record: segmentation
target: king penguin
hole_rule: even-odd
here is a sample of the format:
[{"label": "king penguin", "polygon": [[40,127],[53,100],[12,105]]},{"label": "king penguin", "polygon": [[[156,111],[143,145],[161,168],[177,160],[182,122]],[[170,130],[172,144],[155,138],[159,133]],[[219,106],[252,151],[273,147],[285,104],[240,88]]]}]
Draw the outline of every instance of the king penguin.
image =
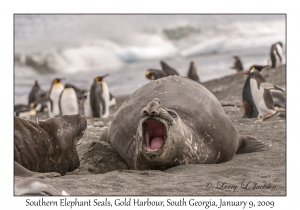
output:
[{"label": "king penguin", "polygon": [[282,54],[283,56],[282,47],[283,46],[282,42],[278,42],[276,43],[271,46],[270,55],[272,66],[272,68],[278,68],[282,63]]},{"label": "king penguin", "polygon": [[109,92],[110,96],[109,107],[115,106],[117,103],[116,102],[116,98],[110,93]]},{"label": "king penguin", "polygon": [[36,111],[41,112],[46,111],[47,109],[48,96],[48,92],[43,91],[40,86],[37,80],[36,80],[32,88],[28,98],[28,104],[35,103],[35,104],[37,107],[39,103],[40,105],[40,109],[36,109]]},{"label": "king penguin", "polygon": [[[242,97],[242,106],[244,111],[244,115],[243,118],[255,118],[258,116],[258,112],[252,97],[250,85],[250,75],[247,73],[249,72],[243,72],[243,74],[247,74],[248,76],[246,80],[243,88]],[[256,65],[252,65],[249,70],[249,71],[253,68],[258,70],[259,72],[267,66]]]},{"label": "king penguin", "polygon": [[171,67],[166,63],[164,61],[160,61],[162,68],[162,70],[168,75],[166,76],[173,75],[179,75],[179,74],[175,69]]},{"label": "king penguin", "polygon": [[148,69],[145,73],[146,78],[151,79],[149,80],[154,80],[164,77],[168,76],[166,72],[161,70],[153,69]]},{"label": "king penguin", "polygon": [[59,102],[60,95],[61,93],[64,89],[64,86],[59,82],[64,78],[55,78],[52,83],[52,85],[50,89],[49,95],[48,108],[49,117],[53,117],[58,116],[60,115]]},{"label": "king penguin", "polygon": [[83,114],[84,116],[89,118],[92,117],[92,111],[90,101],[90,90],[85,90],[84,95],[85,95],[85,99],[83,103]]},{"label": "king penguin", "polygon": [[232,69],[236,69],[237,72],[239,72],[243,71],[243,65],[239,57],[240,56],[234,56],[235,62],[233,67],[230,68]]},{"label": "king penguin", "polygon": [[258,120],[254,121],[256,122],[261,122],[268,118],[269,118],[276,114],[276,112],[274,106],[273,99],[272,95],[270,91],[272,89],[283,91],[281,88],[279,88],[268,82],[266,80],[255,67],[252,67],[250,71],[245,73],[250,75],[250,85],[252,97],[258,111]]},{"label": "king penguin", "polygon": [[79,114],[79,106],[76,92],[72,85],[68,83],[69,84],[65,84],[65,88],[64,89],[61,93],[59,100],[59,104],[60,112],[61,115],[68,115]]},{"label": "king penguin", "polygon": [[44,93],[40,87],[40,86],[37,80],[36,80],[29,94],[28,100],[28,104],[32,103],[39,99],[39,96]]},{"label": "king penguin", "polygon": [[92,109],[92,113],[93,117],[103,118],[107,118],[109,115],[109,109],[110,95],[108,87],[105,81],[103,81],[104,77],[108,76],[106,74],[105,76],[101,76],[97,77],[94,78],[94,82],[91,87],[90,92],[90,104]]},{"label": "king penguin", "polygon": [[14,105],[14,115],[21,118],[29,120],[30,119],[32,119],[30,118],[36,115],[35,105],[36,107],[35,103],[31,103],[28,105],[24,104],[20,104]]},{"label": "king penguin", "polygon": [[194,63],[192,60],[190,63],[190,66],[187,77],[188,77],[193,80],[199,83],[200,83],[199,77],[196,69],[194,65]]}]

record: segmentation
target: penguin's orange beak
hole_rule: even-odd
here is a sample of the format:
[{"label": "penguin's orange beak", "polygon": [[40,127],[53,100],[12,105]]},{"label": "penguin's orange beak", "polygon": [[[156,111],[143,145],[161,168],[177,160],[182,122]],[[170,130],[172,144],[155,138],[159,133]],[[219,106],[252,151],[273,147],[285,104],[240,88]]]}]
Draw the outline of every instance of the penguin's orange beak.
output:
[{"label": "penguin's orange beak", "polygon": [[249,72],[248,71],[244,71],[243,74],[248,75],[249,75]]}]

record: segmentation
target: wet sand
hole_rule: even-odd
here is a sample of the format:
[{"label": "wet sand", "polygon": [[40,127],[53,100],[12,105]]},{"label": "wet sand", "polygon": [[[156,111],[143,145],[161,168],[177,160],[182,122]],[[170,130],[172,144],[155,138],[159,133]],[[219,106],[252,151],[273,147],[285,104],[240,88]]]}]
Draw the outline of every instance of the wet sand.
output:
[{"label": "wet sand", "polygon": [[[234,75],[204,83],[202,84],[213,93],[223,105],[225,112],[242,135],[249,135],[270,145],[270,150],[262,152],[235,155],[230,161],[219,164],[211,164],[183,165],[171,168],[164,171],[151,170],[147,171],[130,170],[123,161],[108,143],[99,141],[101,134],[108,126],[114,114],[126,98],[126,96],[117,98],[117,105],[111,109],[111,116],[107,119],[88,119],[88,126],[85,135],[78,143],[77,148],[81,163],[80,167],[74,171],[60,177],[48,178],[45,179],[65,189],[70,195],[83,196],[89,196],[96,195],[100,196],[121,195],[145,195],[152,196],[156,195],[175,196],[180,195],[184,196],[205,195],[232,195],[236,196],[245,195],[286,195],[286,121],[285,114],[278,114],[261,123],[254,123],[255,119],[248,119],[242,118],[243,112],[241,106],[242,90],[246,76],[239,73]],[[286,89],[286,70],[284,65],[279,69],[275,70],[271,69],[263,70],[262,73],[268,81],[282,88]],[[22,179],[21,177],[15,177],[15,181]]]}]

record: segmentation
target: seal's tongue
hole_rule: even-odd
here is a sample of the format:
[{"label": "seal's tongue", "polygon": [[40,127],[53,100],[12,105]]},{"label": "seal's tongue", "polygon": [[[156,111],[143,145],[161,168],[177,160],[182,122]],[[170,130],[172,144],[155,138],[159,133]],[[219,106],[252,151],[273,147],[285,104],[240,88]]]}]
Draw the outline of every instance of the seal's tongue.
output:
[{"label": "seal's tongue", "polygon": [[163,138],[159,137],[155,137],[157,138],[153,138],[151,142],[151,145],[150,146],[152,150],[156,150],[160,148],[163,144],[164,140],[163,142]]},{"label": "seal's tongue", "polygon": [[155,151],[159,149],[163,145],[164,141],[165,134],[166,134],[164,126],[162,123],[156,120],[152,119],[151,118],[148,122],[146,130],[146,137],[147,149],[150,151]]}]

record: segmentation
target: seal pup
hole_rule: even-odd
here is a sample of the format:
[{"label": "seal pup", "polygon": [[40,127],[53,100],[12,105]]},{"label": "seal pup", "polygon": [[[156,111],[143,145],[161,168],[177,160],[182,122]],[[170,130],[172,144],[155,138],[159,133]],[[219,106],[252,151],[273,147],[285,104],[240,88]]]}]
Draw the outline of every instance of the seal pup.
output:
[{"label": "seal pup", "polygon": [[267,82],[266,80],[255,67],[252,67],[250,71],[251,72],[244,72],[244,74],[249,74],[250,76],[250,85],[252,97],[258,111],[258,120],[254,121],[256,122],[261,122],[268,118],[269,118],[277,113],[274,108],[273,98],[270,89],[273,89],[283,91],[282,89],[277,87],[272,84]]},{"label": "seal pup", "polygon": [[164,77],[168,76],[168,75],[165,71],[154,69],[148,69],[145,73],[146,78],[151,79],[149,80],[154,80]]},{"label": "seal pup", "polygon": [[66,85],[65,83],[65,87],[64,89],[61,93],[59,100],[60,115],[66,115],[79,114],[79,103],[77,95],[72,84],[67,83]]},{"label": "seal pup", "polygon": [[160,61],[162,69],[167,75],[179,75],[179,74],[175,69],[171,67],[166,63],[164,61]]},{"label": "seal pup", "polygon": [[152,81],[138,89],[125,100],[114,117],[110,126],[102,133],[101,140],[109,142],[113,148],[117,151],[131,169],[146,170],[158,169],[161,170],[183,164],[209,164],[225,162],[231,159],[235,153],[241,153],[263,151],[269,148],[268,146],[251,137],[241,136],[225,113],[220,103],[214,95],[202,85],[188,78],[175,75]]},{"label": "seal pup", "polygon": [[187,76],[191,79],[195,81],[200,83],[199,77],[196,69],[194,65],[194,63],[192,60],[190,63],[190,67],[188,73],[188,75]]},{"label": "seal pup", "polygon": [[20,104],[14,105],[14,116],[17,116],[24,119],[29,119],[34,116],[36,115],[35,105],[36,107],[35,103],[31,103],[28,105],[24,104]]},{"label": "seal pup", "polygon": [[65,115],[35,122],[14,117],[14,161],[20,164],[20,165],[33,172],[38,172],[42,173],[49,172],[56,172],[64,175],[68,172],[70,172],[78,168],[80,163],[76,147],[77,143],[82,137],[87,126],[87,122],[86,119],[78,114],[79,115]]},{"label": "seal pup", "polygon": [[239,72],[243,71],[243,65],[239,57],[240,56],[234,56],[235,62],[233,67],[230,68],[232,69],[236,69],[237,72]]},{"label": "seal pup", "polygon": [[90,92],[90,104],[92,109],[93,117],[107,118],[109,115],[109,105],[110,97],[109,90],[107,84],[103,80],[108,74],[107,75],[96,77],[94,78],[94,82],[91,87]]},{"label": "seal pup", "polygon": [[26,178],[16,183],[14,187],[14,195],[16,196],[27,195],[31,195],[50,196],[63,196],[70,195],[64,190],[63,190],[57,186],[45,180],[38,178]]},{"label": "seal pup", "polygon": [[64,86],[59,82],[65,78],[55,78],[52,83],[52,85],[50,89],[49,95],[48,110],[49,117],[53,117],[58,116],[60,115],[59,102],[60,95],[63,90],[64,90]]},{"label": "seal pup", "polygon": [[282,63],[282,55],[283,57],[282,46],[283,46],[282,42],[278,42],[274,44],[271,47],[270,53],[271,63],[272,68],[278,68]]},{"label": "seal pup", "polygon": [[[247,72],[243,73],[245,72],[242,73],[248,75],[245,82],[242,93],[242,106],[244,113],[243,118],[255,118],[258,116],[258,112],[251,93],[250,82],[250,74],[249,76]],[[258,65],[252,65],[249,69],[249,71],[253,68],[257,69],[259,72],[263,69],[267,67],[268,67],[268,65],[264,66]]]}]

